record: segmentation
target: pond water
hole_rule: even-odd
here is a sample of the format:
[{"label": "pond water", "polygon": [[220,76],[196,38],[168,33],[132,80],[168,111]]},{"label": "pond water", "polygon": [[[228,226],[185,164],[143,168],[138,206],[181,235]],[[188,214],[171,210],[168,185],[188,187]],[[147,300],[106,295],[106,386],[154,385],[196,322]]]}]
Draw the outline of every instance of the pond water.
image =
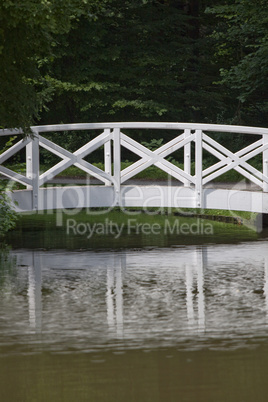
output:
[{"label": "pond water", "polygon": [[266,377],[268,366],[268,239],[264,236],[258,240],[224,243],[182,244],[174,241],[167,247],[148,246],[113,248],[106,242],[103,247],[78,250],[53,248],[32,248],[13,243],[11,234],[12,251],[1,261],[0,276],[0,401],[197,401],[266,401],[268,388]]}]

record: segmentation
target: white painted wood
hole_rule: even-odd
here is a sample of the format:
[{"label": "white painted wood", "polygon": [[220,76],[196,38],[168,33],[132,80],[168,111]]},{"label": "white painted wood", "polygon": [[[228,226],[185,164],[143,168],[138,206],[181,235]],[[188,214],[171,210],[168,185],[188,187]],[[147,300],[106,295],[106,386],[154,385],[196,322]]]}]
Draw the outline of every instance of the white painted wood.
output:
[{"label": "white painted wood", "polygon": [[158,158],[157,155],[152,152],[153,157],[149,159],[145,157],[134,163],[128,167],[124,169],[121,173],[121,183],[123,183],[139,173],[152,165],[154,165],[158,167],[183,183],[185,179],[189,182],[195,183],[195,179],[183,170],[162,158]]},{"label": "white painted wood", "polygon": [[39,142],[40,146],[41,146],[49,151],[54,154],[60,157],[61,158],[72,158],[72,153],[55,143],[47,139],[42,136],[39,136]]},{"label": "white painted wood", "polygon": [[112,135],[110,132],[110,130],[104,130],[104,132],[83,146],[76,151],[74,153],[75,156],[80,156],[78,157],[83,158],[89,154],[93,152],[100,147],[106,143],[107,141],[112,139]]},{"label": "white painted wood", "polygon": [[202,140],[203,132],[200,130],[196,130],[195,133],[195,180],[196,202],[196,207],[199,208],[203,208],[203,197],[202,190],[203,185],[202,170],[203,170],[202,165]]},{"label": "white painted wood", "polygon": [[[204,141],[203,142],[203,148],[222,161],[217,163],[216,163],[203,171],[203,177],[206,176],[214,171],[227,164],[228,163],[232,162],[231,158],[227,156],[227,157],[213,148]],[[256,148],[261,145],[262,145],[262,140],[260,140],[256,142],[247,147],[246,147],[239,151],[234,154],[239,157],[240,157],[247,153],[248,151]]]},{"label": "white painted wood", "polygon": [[[185,191],[183,201],[167,199],[175,192],[172,188],[162,189],[161,206],[173,206],[177,203],[185,206],[210,208],[215,204],[214,208],[228,209],[230,206],[226,200],[219,198],[220,190],[209,192],[202,186],[233,168],[248,179],[263,189],[264,193],[250,192],[237,192],[240,210],[251,210],[256,209],[260,212],[267,211],[267,201],[264,196],[268,191],[268,129],[252,127],[211,125],[184,123],[154,123],[135,122],[131,123],[115,123],[75,124],[32,127],[34,138],[29,137],[20,141],[0,156],[1,165],[26,145],[26,158],[27,162],[26,177],[0,165],[0,172],[11,179],[27,186],[27,190],[15,193],[20,199],[21,204],[26,210],[39,209],[52,206],[57,209],[62,205],[66,208],[65,203],[54,201],[55,194],[60,197],[62,190],[51,192],[39,187],[60,173],[68,167],[74,165],[96,178],[106,185],[113,196],[109,200],[108,205],[118,205],[122,196],[122,203],[127,203],[120,188],[123,183],[148,167],[154,165],[178,180],[178,187],[181,191],[180,183],[184,183]],[[89,130],[92,129],[102,131],[98,136],[73,153],[39,135],[39,132]],[[174,130],[183,132],[156,150],[151,151],[133,139],[123,134],[120,130],[137,128]],[[235,153],[232,152],[204,133],[210,131],[236,134],[240,133],[260,135],[262,138]],[[39,145],[63,159],[39,177]],[[88,155],[104,145],[104,154],[105,169],[102,171],[83,159]],[[121,145],[138,155],[141,159],[121,172]],[[184,148],[184,168],[180,169],[165,158],[180,148]],[[68,200],[67,204],[70,209],[76,202],[79,206],[88,205],[89,201],[75,201],[80,191],[73,189],[63,191]],[[220,160],[202,172],[202,152],[203,148]],[[156,191],[156,187],[152,186],[147,195],[139,200],[139,206],[143,203],[152,203],[158,205]],[[263,172],[259,171],[246,161],[261,153],[263,154]],[[195,163],[196,167],[195,176],[191,176],[191,141],[195,141]],[[0,130],[0,136],[7,135],[22,134],[22,130]],[[42,195],[50,193],[49,199],[44,202],[39,195],[42,189]],[[104,201],[95,199],[94,206],[101,206]],[[102,194],[100,189],[94,191],[95,196]],[[230,191],[227,196],[236,199]],[[250,205],[250,196],[256,205]],[[113,172],[112,169],[112,151],[113,153]],[[73,194],[73,198],[67,194]],[[193,188],[189,187],[193,183]]]},{"label": "white painted wood", "polygon": [[38,133],[34,133],[34,137],[32,138],[31,142],[27,144],[26,149],[26,172],[27,178],[31,180],[31,184],[26,186],[32,190],[32,206],[33,210],[39,210],[39,138]]},{"label": "white painted wood", "polygon": [[[188,143],[184,145],[184,172],[189,175],[191,175],[191,142]],[[191,130],[189,129],[185,129],[184,134],[185,139],[188,139],[191,135]],[[189,187],[191,183],[191,181],[186,179],[184,179],[184,185],[185,187]]]},{"label": "white painted wood", "polygon": [[74,163],[74,165],[87,173],[92,176],[96,178],[105,184],[106,182],[107,181],[111,181],[114,185],[114,180],[112,176],[109,175],[105,172],[97,167],[82,159],[78,162]]},{"label": "white painted wood", "polygon": [[143,157],[146,155],[150,156],[154,159],[156,154],[162,157],[160,158],[165,158],[172,153],[190,143],[194,138],[194,134],[190,134],[185,138],[183,134],[175,138],[154,151],[149,150],[141,144],[127,136],[122,134],[121,142],[123,146],[135,153],[141,157]]},{"label": "white painted wood", "polygon": [[[110,177],[112,174],[112,157],[111,140],[109,140],[105,142],[104,147],[104,163],[105,171]],[[105,181],[105,185],[110,185],[112,184],[111,181],[107,180]],[[110,131],[109,129],[105,129],[105,130],[110,136]]]},{"label": "white painted wood", "polygon": [[[27,189],[32,189],[32,184],[33,172],[33,145],[32,140],[26,147],[26,177],[31,181],[31,185],[27,185]],[[39,154],[39,149],[38,152]]]},{"label": "white painted wood", "polygon": [[0,136],[7,136],[5,135],[12,136],[17,135],[24,134],[22,129],[18,129],[14,128],[15,129],[0,129]]},{"label": "white painted wood", "polygon": [[[118,122],[116,123],[89,123],[69,124],[55,125],[37,126],[33,127],[39,132],[67,131],[72,130],[72,131],[81,130],[93,130],[109,128],[112,129],[116,128],[125,129],[156,129],[183,130],[188,129],[193,130],[197,130],[228,133],[241,133],[245,134],[268,135],[268,129],[266,128],[242,126],[228,125],[205,124],[193,123],[175,123],[165,122],[161,123],[147,122],[125,122],[127,123]],[[20,133],[22,131],[6,130],[0,130],[0,135],[12,135]]]},{"label": "white painted wood", "polygon": [[47,171],[40,175],[40,187],[48,181],[52,179],[67,168],[71,166],[73,164],[73,160],[71,159],[64,158],[63,160],[59,162],[51,168],[47,170]]},{"label": "white painted wood", "polygon": [[[211,181],[230,170],[233,169],[235,170],[248,179],[261,187],[262,187],[262,181],[259,180],[243,168],[237,165],[240,163],[240,159],[235,160],[234,162],[230,156],[226,157],[220,153],[216,151],[215,153],[212,149],[208,144],[203,144],[203,148],[207,150],[222,160],[209,168],[208,168],[203,171],[203,184],[206,184]],[[261,173],[249,164],[246,164],[248,170],[254,174],[262,179],[263,177],[262,173]],[[241,163],[245,164],[241,158]],[[214,173],[210,172],[214,171]]]},{"label": "white painted wood", "polygon": [[115,194],[117,201],[117,205],[120,205],[120,197],[121,177],[121,139],[120,141],[121,135],[120,128],[115,128],[113,131],[113,175],[115,187]]},{"label": "white painted wood", "polygon": [[131,138],[122,133],[121,134],[121,143],[123,146],[131,151],[141,157],[148,156],[149,156],[154,153],[148,149],[144,146]]},{"label": "white painted wood", "polygon": [[157,155],[152,151],[148,149],[134,140],[122,133],[121,134],[121,144],[126,148],[135,153],[142,158],[142,159],[134,163],[130,166],[124,169],[121,173],[121,183],[122,183],[154,164],[157,159]]},{"label": "white painted wood", "polygon": [[268,184],[267,180],[268,176],[268,151],[267,147],[268,143],[268,135],[263,135],[262,141],[263,139],[263,145],[265,146],[265,150],[263,152],[263,180],[264,178],[263,186],[263,190],[264,192],[268,192]]},{"label": "white painted wood", "polygon": [[189,134],[189,136],[185,137],[184,134],[183,134],[165,144],[153,152],[155,153],[163,158],[164,158],[170,155],[170,154],[183,147],[189,145],[192,140],[194,140],[194,134]]},{"label": "white painted wood", "polygon": [[73,154],[56,144],[49,140],[41,136],[39,136],[39,140],[40,146],[44,148],[58,156],[64,159],[49,169],[40,176],[40,185],[42,185],[72,165],[76,160],[76,159],[73,155]]},{"label": "white painted wood", "polygon": [[155,165],[175,178],[184,183],[185,179],[195,184],[195,178],[191,176],[181,169],[170,162],[164,159],[159,162],[155,163]]},{"label": "white painted wood", "polygon": [[44,148],[63,158],[63,160],[55,165],[40,176],[40,186],[46,182],[54,177],[69,167],[73,165],[77,166],[82,170],[91,175],[95,177],[103,182],[112,181],[111,176],[100,169],[85,161],[82,158],[105,143],[105,141],[110,139],[110,135],[101,135],[96,139],[95,139],[79,149],[76,152],[72,153],[44,138],[45,137],[40,137],[40,145]]},{"label": "white painted wood", "polygon": [[[113,187],[109,186],[64,186],[60,187],[52,187],[40,188],[40,197],[39,208],[40,212],[44,210],[63,210],[58,212],[60,214],[68,213],[74,215],[83,208],[88,208],[103,207],[107,208],[107,211],[116,206]],[[14,205],[15,211],[22,212],[32,211],[32,190],[16,190],[12,192],[8,192],[8,194],[13,201],[18,203],[18,205]],[[68,209],[73,209],[73,211],[68,212]]]},{"label": "white painted wood", "polygon": [[30,138],[26,138],[19,141],[4,152],[0,155],[0,164],[4,163],[7,160],[12,156],[18,152],[26,146],[31,140]]},{"label": "white painted wood", "polygon": [[121,175],[121,182],[123,185],[123,183],[139,173],[152,165],[152,161],[146,158],[143,158],[138,161],[132,164],[128,167],[122,170]]},{"label": "white painted wood", "polygon": [[[203,182],[205,184],[232,169],[236,170],[248,179],[261,187],[262,187],[262,181],[258,180],[254,175],[262,180],[264,179],[263,174],[246,162],[248,160],[262,152],[266,149],[266,145],[260,147],[260,142],[255,143],[241,150],[236,153],[233,153],[226,148],[216,142],[208,136],[204,135],[204,139],[211,144],[216,148],[220,150],[220,152],[205,143],[203,144],[203,148],[207,150],[222,161],[207,169],[203,172],[203,176],[207,175]],[[215,171],[217,168],[218,170],[212,174],[208,175],[211,171]],[[220,169],[221,166],[225,166]],[[250,150],[252,152],[247,152]],[[253,174],[247,173],[249,172]]]},{"label": "white painted wood", "polygon": [[[104,207],[109,210],[118,204],[115,195],[113,187],[109,186],[99,186],[77,186],[49,187],[40,189],[40,199],[39,210],[54,209],[60,209],[75,208],[79,210],[83,208]],[[122,207],[141,207],[145,209],[149,207],[157,207],[162,208],[166,207],[179,208],[196,208],[196,193],[194,188],[186,188],[183,186],[173,187],[152,185],[144,186],[129,186],[121,186],[121,203]],[[203,208],[208,209],[220,209],[232,211],[245,211],[261,213],[268,213],[268,193],[260,191],[243,191],[235,189],[215,189],[203,188]],[[7,192],[13,201],[17,201],[16,210],[20,212],[32,211],[32,205],[31,190],[16,190],[13,192]],[[58,214],[65,213],[60,210]]]},{"label": "white painted wood", "polygon": [[25,176],[11,170],[3,166],[0,166],[0,174],[2,174],[7,177],[23,185],[28,186],[26,185],[31,185],[32,183],[31,179],[30,179]]},{"label": "white painted wood", "polygon": [[257,148],[262,146],[263,144],[263,143],[262,139],[260,139],[238,151],[237,153],[236,151],[236,155],[240,157],[241,156],[242,156],[255,149],[257,149]]},{"label": "white painted wood", "polygon": [[177,150],[182,147],[189,144],[194,139],[194,135],[190,135],[185,139],[183,134],[177,137],[166,144],[165,144],[155,151],[151,151],[142,145],[138,143],[134,140],[122,134],[122,145],[129,149],[133,152],[142,157],[141,160],[134,163],[130,166],[121,172],[121,181],[122,183],[144,170],[152,165],[155,165],[180,181],[194,182],[194,180],[188,172],[183,171],[179,168],[164,159],[164,158]]}]

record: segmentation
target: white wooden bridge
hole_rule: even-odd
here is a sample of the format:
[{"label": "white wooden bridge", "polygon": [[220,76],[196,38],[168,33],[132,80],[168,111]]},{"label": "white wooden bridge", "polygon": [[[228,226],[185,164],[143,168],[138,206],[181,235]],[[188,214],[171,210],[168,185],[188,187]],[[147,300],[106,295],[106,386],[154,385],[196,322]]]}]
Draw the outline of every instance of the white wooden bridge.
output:
[{"label": "white wooden bridge", "polygon": [[[253,127],[183,123],[156,123],[133,122],[129,123],[99,123],[38,126],[32,127],[33,136],[26,138],[21,130],[0,130],[0,136],[17,136],[17,142],[0,155],[0,174],[8,178],[10,183],[19,182],[24,188],[10,192],[12,200],[17,202],[16,209],[20,211],[96,207],[111,207],[115,206],[132,207],[160,207],[189,208],[220,209],[238,211],[248,211],[260,213],[268,213],[268,129]],[[72,153],[45,137],[47,133],[72,131],[72,135],[81,130],[88,131],[92,130],[100,132],[96,137]],[[72,165],[79,168],[90,176],[98,179],[100,184],[89,184],[82,186],[45,186],[49,181]],[[150,183],[146,185],[132,184],[128,181],[153,164],[173,178],[173,186]],[[135,130],[163,130],[163,138],[168,131],[173,139],[153,151],[147,148],[135,140]],[[249,145],[236,152],[232,152],[213,138],[219,132],[226,134],[232,143],[238,134],[248,134],[257,139]],[[247,182],[254,183],[250,191],[236,184],[226,187],[213,184],[216,178],[233,169],[240,173]],[[26,153],[26,175],[16,172],[7,167],[9,158],[24,149]],[[40,173],[40,146],[63,159],[46,171]],[[121,153],[123,146],[141,158],[125,169],[121,170]],[[99,148],[104,150],[104,171],[98,168],[84,158]],[[183,168],[180,168],[165,158],[183,148],[183,160],[177,161],[183,163]],[[209,167],[203,168],[203,155],[204,151],[213,155],[218,160]],[[248,162],[257,155],[262,156],[262,169],[257,169]],[[191,163],[194,162],[195,172],[191,172]],[[125,134],[125,130],[133,132],[131,136]]]}]

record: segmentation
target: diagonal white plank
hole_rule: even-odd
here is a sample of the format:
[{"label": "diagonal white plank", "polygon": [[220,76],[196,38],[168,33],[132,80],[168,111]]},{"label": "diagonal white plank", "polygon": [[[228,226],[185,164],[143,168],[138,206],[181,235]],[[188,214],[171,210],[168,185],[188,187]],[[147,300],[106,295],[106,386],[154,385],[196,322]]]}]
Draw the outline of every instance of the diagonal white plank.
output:
[{"label": "diagonal white plank", "polygon": [[210,137],[205,134],[204,133],[203,140],[204,138],[203,147],[205,149],[221,161],[217,163],[208,168],[203,171],[203,184],[205,184],[230,170],[234,169],[235,170],[248,179],[261,187],[263,186],[263,181],[266,182],[268,181],[268,177],[246,162],[246,161],[263,152],[268,148],[268,144],[263,144],[262,140],[259,140],[242,149],[235,153],[232,152],[225,147],[218,143]]},{"label": "diagonal white plank", "polygon": [[183,170],[166,160],[164,158],[179,149],[190,143],[194,140],[196,134],[191,134],[185,138],[184,133],[165,144],[153,152],[141,144],[122,133],[121,134],[121,145],[130,150],[142,158],[125,169],[121,173],[121,181],[122,183],[126,181],[139,173],[150,166],[155,165],[159,168],[182,182],[186,179],[195,184],[195,178]]}]

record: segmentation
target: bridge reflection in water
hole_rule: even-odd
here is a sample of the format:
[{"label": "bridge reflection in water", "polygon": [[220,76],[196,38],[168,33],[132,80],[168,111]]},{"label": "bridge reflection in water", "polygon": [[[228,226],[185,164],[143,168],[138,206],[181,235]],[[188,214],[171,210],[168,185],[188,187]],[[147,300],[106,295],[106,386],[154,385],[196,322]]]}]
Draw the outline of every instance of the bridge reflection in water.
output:
[{"label": "bridge reflection in water", "polygon": [[31,264],[28,267],[28,289],[29,311],[29,319],[30,327],[36,329],[37,331],[41,331],[42,325],[42,280],[41,269],[42,271],[40,260],[40,255],[34,252],[29,253],[28,259],[30,259],[26,262]]},{"label": "bridge reflection in water", "polygon": [[[33,333],[41,333],[54,336],[60,342],[62,336],[79,339],[95,345],[101,345],[118,340],[128,346],[156,344],[173,344],[182,340],[198,336],[204,339],[242,335],[259,336],[267,331],[268,317],[268,248],[265,242],[254,242],[237,245],[217,245],[176,247],[168,249],[149,249],[103,252],[84,251],[80,252],[20,251],[11,252],[17,256],[18,275],[27,289],[26,312],[28,307],[28,318],[21,316],[21,320],[28,321],[28,329]],[[12,313],[8,321],[12,328]]]},{"label": "bridge reflection in water", "polygon": [[107,291],[106,295],[107,311],[107,320],[109,328],[114,331],[116,327],[117,334],[119,337],[123,336],[123,278],[124,272],[126,268],[126,254],[120,254],[114,254],[111,265],[107,266]]}]

